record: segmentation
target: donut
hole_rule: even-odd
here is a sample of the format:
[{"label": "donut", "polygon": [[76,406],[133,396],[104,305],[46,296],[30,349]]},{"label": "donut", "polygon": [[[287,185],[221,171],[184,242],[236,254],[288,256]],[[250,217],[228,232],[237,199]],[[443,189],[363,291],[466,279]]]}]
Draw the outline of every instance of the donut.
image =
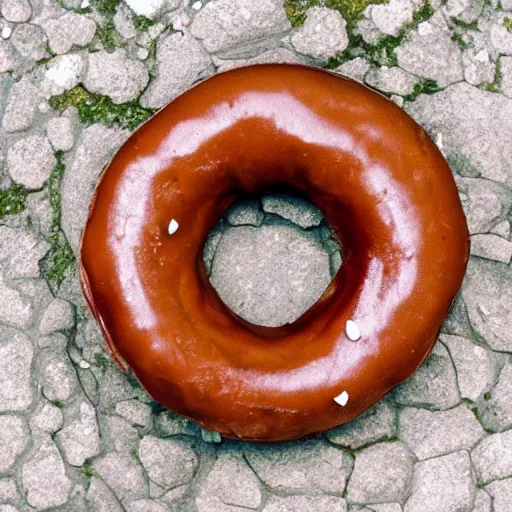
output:
[{"label": "donut", "polygon": [[[215,75],[181,95],[146,122],[123,145],[103,173],[96,190],[82,238],[80,274],[84,294],[102,330],[113,359],[125,370],[129,369],[156,402],[228,438],[256,441],[285,441],[315,434],[351,421],[412,374],[432,350],[440,328],[461,285],[468,259],[469,236],[457,189],[445,159],[424,130],[393,102],[359,83],[316,68],[284,64],[250,66]],[[279,327],[261,327],[244,321],[225,306],[210,283],[201,257],[207,235],[228,207],[241,196],[261,194],[276,187],[289,187],[319,207],[341,242],[343,261],[341,268],[319,300],[295,322]]]}]

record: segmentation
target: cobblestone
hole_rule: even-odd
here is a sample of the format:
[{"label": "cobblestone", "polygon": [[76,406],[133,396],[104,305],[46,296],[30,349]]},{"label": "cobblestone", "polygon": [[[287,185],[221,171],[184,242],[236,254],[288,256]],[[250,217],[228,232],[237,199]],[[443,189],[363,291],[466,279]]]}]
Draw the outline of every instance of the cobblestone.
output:
[{"label": "cobblestone", "polygon": [[87,71],[84,77],[84,85],[89,91],[105,95],[110,97],[114,103],[123,103],[137,98],[148,83],[149,75],[144,65],[139,61],[127,58],[125,51],[119,49],[112,53],[103,51],[89,54]]},{"label": "cobblestone", "polygon": [[272,490],[278,492],[293,493],[301,492],[305,494],[342,493],[351,470],[352,464],[351,458],[342,450],[314,441],[306,441],[300,445],[296,443],[287,443],[276,446],[269,446],[262,450],[258,450],[256,446],[252,446],[245,452],[248,463],[262,481]]},{"label": "cobblestone", "polygon": [[31,458],[23,464],[22,473],[23,487],[27,494],[27,500],[29,504],[39,510],[43,510],[52,507],[60,506],[67,502],[72,486],[72,482],[66,474],[65,467],[61,456],[56,446],[49,437],[43,437],[40,446]]},{"label": "cobblestone", "polygon": [[18,141],[9,147],[7,154],[7,164],[9,173],[14,181],[29,189],[40,189],[48,179],[53,168],[56,164],[56,160],[50,144],[47,138],[42,135],[31,135]]},{"label": "cobblestone", "polygon": [[20,417],[8,415],[2,415],[0,418],[0,474],[7,472],[14,464],[16,460],[22,453],[29,443],[29,431],[25,421]]},{"label": "cobblestone", "polygon": [[406,496],[412,476],[414,458],[407,448],[399,442],[389,442],[387,443],[379,443],[364,449],[356,454],[354,469],[347,488],[347,498],[349,502],[357,503],[402,502]]},{"label": "cobblestone", "polygon": [[470,511],[474,501],[475,492],[476,494],[469,455],[466,451],[461,451],[420,462],[415,464],[411,495],[405,505],[404,512],[430,512],[434,510],[441,510],[448,512],[458,512],[464,510]]},{"label": "cobblestone", "polygon": [[348,37],[346,31],[346,23],[340,13],[331,9],[319,7],[314,7],[308,11],[307,17],[305,25],[291,35],[291,43],[297,52],[308,55],[320,60],[326,60],[344,51],[348,44]]}]

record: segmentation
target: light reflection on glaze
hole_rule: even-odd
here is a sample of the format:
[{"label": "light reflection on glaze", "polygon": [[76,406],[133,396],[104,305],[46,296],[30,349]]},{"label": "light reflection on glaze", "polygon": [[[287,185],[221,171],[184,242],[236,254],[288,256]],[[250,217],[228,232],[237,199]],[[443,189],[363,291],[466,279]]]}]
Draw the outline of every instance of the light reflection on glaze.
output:
[{"label": "light reflection on glaze", "polygon": [[[227,102],[216,106],[204,117],[183,121],[174,127],[154,155],[137,159],[127,168],[118,188],[118,194],[113,207],[117,213],[112,220],[113,228],[111,242],[117,259],[117,267],[124,270],[120,273],[121,284],[126,301],[132,305],[135,323],[139,329],[152,329],[155,325],[155,318],[138,274],[135,252],[140,245],[140,233],[150,201],[151,184],[155,176],[164,169],[172,165],[173,159],[187,156],[198,150],[201,145],[242,120],[256,117],[272,121],[277,129],[299,138],[305,142],[325,147],[329,147],[353,153],[365,164],[369,160],[363,149],[355,144],[353,137],[345,131],[321,119],[310,109],[293,98],[282,93],[259,93],[250,92],[242,94],[231,108]],[[296,114],[290,117],[281,115],[288,111]],[[116,226],[123,226],[122,233]]]},{"label": "light reflection on glaze", "polygon": [[[82,282],[89,302],[111,346],[117,348],[155,400],[225,436],[274,441],[300,437],[344,423],[368,408],[393,386],[409,376],[432,348],[438,329],[462,280],[468,253],[468,234],[456,188],[447,165],[434,144],[400,108],[362,86],[321,71],[295,66],[267,65],[237,70],[211,78],[168,106],[142,128],[134,142],[129,140],[107,170],[97,192],[82,245]],[[232,192],[232,183],[249,183],[233,163],[238,145],[245,142],[243,158],[265,162],[267,147],[272,147],[275,170],[270,165],[260,175],[270,183],[282,183],[279,169],[282,164],[289,182],[308,193],[310,184],[320,207],[331,207],[327,219],[344,234],[346,217],[333,215],[332,199],[338,209],[348,204],[365,222],[368,236],[360,241],[366,252],[354,252],[365,264],[357,265],[349,258],[343,260],[353,288],[338,286],[321,299],[315,313],[273,336],[249,329],[238,319],[229,317],[218,298],[200,278],[195,262],[197,241],[192,233],[206,233],[208,223],[196,192],[198,176],[208,180],[201,197],[208,198],[209,188],[218,183],[218,197]],[[350,342],[344,328],[348,319],[357,323],[362,338]],[[351,397],[343,408],[333,400],[343,390]],[[167,226],[173,217],[181,224],[179,230],[170,237]],[[284,157],[304,167],[304,176],[296,177],[298,167],[285,166]],[[166,186],[157,203],[152,194],[161,186]],[[322,162],[318,173],[311,162]],[[287,148],[288,156],[281,156],[280,148]]]}]

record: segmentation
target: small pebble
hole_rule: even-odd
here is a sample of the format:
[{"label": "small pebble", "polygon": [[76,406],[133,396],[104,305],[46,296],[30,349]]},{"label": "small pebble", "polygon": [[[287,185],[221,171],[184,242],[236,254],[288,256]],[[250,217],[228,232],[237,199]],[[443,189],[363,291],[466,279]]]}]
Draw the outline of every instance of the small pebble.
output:
[{"label": "small pebble", "polygon": [[193,3],[191,7],[195,10],[197,11],[201,9],[202,7],[202,2],[198,1],[197,1]]},{"label": "small pebble", "polygon": [[169,235],[173,235],[178,230],[179,226],[178,222],[174,219],[172,219],[169,225],[168,230]]},{"label": "small pebble", "polygon": [[338,404],[343,407],[348,403],[349,396],[347,392],[345,391],[342,392],[342,393],[334,398],[334,401]]},{"label": "small pebble", "polygon": [[1,32],[1,35],[3,39],[7,39],[11,36],[12,32],[12,29],[8,26],[4,26]]},{"label": "small pebble", "polygon": [[137,56],[140,60],[144,60],[148,58],[149,54],[148,50],[144,48],[140,48],[137,52]]},{"label": "small pebble", "polygon": [[87,9],[86,8],[90,7],[90,0],[83,0],[80,7],[83,9]]}]

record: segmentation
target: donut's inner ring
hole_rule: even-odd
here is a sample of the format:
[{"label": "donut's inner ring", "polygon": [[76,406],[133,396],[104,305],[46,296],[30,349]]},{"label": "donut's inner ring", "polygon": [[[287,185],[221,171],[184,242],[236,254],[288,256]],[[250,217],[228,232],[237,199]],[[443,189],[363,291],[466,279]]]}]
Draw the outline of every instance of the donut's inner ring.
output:
[{"label": "donut's inner ring", "polygon": [[289,187],[264,191],[262,195],[242,195],[241,199],[235,201],[208,235],[204,248],[203,259],[210,282],[223,302],[236,314],[248,322],[261,326],[278,327],[293,322],[308,310],[321,296],[337,273],[342,263],[341,248],[336,236],[328,225],[321,211],[296,190]]}]

